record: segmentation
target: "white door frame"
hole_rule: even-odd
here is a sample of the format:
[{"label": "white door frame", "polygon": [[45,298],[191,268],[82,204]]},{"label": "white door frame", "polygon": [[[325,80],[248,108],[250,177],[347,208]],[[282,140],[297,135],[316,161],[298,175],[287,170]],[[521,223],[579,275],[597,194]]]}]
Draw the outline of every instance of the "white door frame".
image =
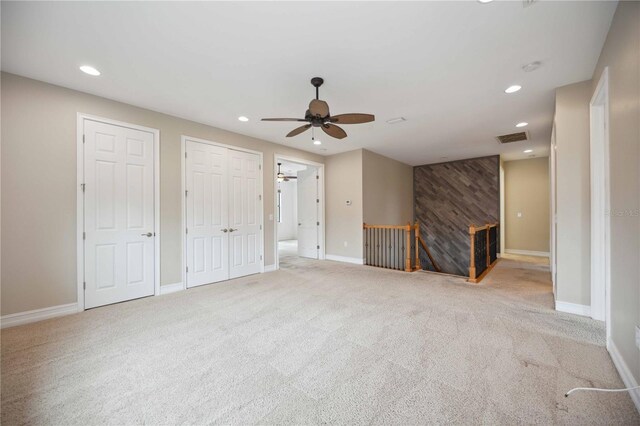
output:
[{"label": "white door frame", "polygon": [[151,128],[78,112],[77,117],[77,178],[76,201],[77,207],[76,224],[77,280],[77,311],[85,311],[84,286],[84,241],[83,237],[84,229],[84,192],[83,188],[84,182],[84,121],[89,120],[132,129],[152,133],[154,142],[154,234],[154,295],[160,295],[160,159],[159,151],[160,139],[160,133],[158,129]]},{"label": "white door frame", "polygon": [[264,188],[263,184],[264,180],[264,169],[263,152],[221,143],[185,135],[181,135],[181,219],[182,229],[181,233],[182,245],[182,289],[186,290],[187,279],[186,274],[187,257],[186,218],[186,142],[189,141],[211,145],[229,149],[258,155],[260,167],[259,180],[259,187],[260,205],[259,210],[261,237],[260,253],[261,259],[260,272],[263,273],[265,268],[264,263],[265,259],[264,246]]},{"label": "white door frame", "polygon": [[278,235],[278,222],[275,213],[277,210],[278,197],[277,199],[278,184],[276,176],[277,164],[280,160],[313,166],[318,168],[319,184],[319,223],[319,243],[320,247],[318,259],[324,260],[326,255],[325,244],[325,183],[324,164],[308,160],[274,153],[274,173],[272,177],[274,190],[274,221],[274,243],[275,265],[275,270],[279,270]]},{"label": "white door frame", "polygon": [[557,157],[556,144],[556,133],[555,118],[552,127],[552,131],[550,147],[549,165],[550,185],[550,245],[550,268],[554,301],[557,301],[557,182],[557,174],[556,161]]},{"label": "white door frame", "polygon": [[592,318],[606,322],[607,346],[610,336],[610,279],[610,183],[609,160],[609,121],[608,68],[605,68],[601,76],[590,103],[590,155],[591,233],[591,312]]}]

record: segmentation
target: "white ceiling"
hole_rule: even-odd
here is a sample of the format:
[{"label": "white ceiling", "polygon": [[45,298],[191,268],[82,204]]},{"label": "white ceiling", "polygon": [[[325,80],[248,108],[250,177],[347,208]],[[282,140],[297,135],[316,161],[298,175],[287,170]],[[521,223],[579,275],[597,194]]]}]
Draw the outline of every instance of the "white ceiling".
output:
[{"label": "white ceiling", "polygon": [[[2,2],[2,66],[3,70],[325,155],[365,148],[413,165],[502,153],[508,159],[526,158],[523,149],[532,148],[535,155],[547,155],[552,123],[554,88],[591,78],[617,3],[613,2],[537,2],[527,8],[520,2],[495,2],[487,4],[471,2],[228,2],[221,3],[85,2],[54,3]],[[262,117],[302,117],[315,92],[308,81],[315,76],[326,78],[320,97],[328,102],[333,114],[359,112],[376,114],[376,123],[344,126],[350,137],[340,141],[321,134],[322,147],[312,145],[310,131],[289,140],[284,137],[297,123],[260,123]],[[500,147],[494,137],[515,131],[515,123],[527,120],[532,141]],[[91,64],[103,73],[100,77],[90,77],[77,70],[81,64]],[[544,65],[535,72],[525,73],[520,66],[538,60]],[[522,91],[508,96],[502,91],[511,84],[523,85]],[[402,116],[408,121],[391,125],[386,120]],[[251,118],[247,124],[236,120],[241,114]]]}]

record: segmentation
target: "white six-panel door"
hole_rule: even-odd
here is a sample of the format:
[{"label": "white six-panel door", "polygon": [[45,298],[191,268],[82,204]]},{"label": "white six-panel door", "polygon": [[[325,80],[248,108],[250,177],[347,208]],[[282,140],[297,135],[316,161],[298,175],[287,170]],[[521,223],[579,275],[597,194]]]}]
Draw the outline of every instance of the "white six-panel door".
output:
[{"label": "white six-panel door", "polygon": [[186,276],[187,288],[220,281],[260,272],[262,263],[261,254],[262,249],[261,234],[261,181],[260,158],[257,154],[238,151],[210,144],[187,140],[185,144],[186,156],[185,164],[186,204]]},{"label": "white six-panel door", "polygon": [[85,307],[90,308],[137,298],[154,294],[154,273],[155,269],[154,236],[154,137],[152,133],[90,120],[84,120],[84,179],[85,183],[84,202],[84,261]]},{"label": "white six-panel door", "polygon": [[260,253],[261,249],[260,210],[261,197],[259,173],[259,156],[256,154],[232,150],[228,150],[229,156],[230,177],[229,194],[229,228],[230,278],[233,278],[260,272],[261,264]]},{"label": "white six-panel door", "polygon": [[197,142],[187,141],[186,146],[187,159],[186,164],[186,204],[187,282],[187,288],[228,279],[229,275],[228,250],[228,215],[227,200],[228,196],[227,171],[227,149]]},{"label": "white six-panel door", "polygon": [[298,255],[304,257],[318,259],[319,249],[318,250],[319,234],[319,221],[318,202],[319,198],[318,189],[318,170],[314,167],[310,167],[297,173],[297,192],[298,236]]}]

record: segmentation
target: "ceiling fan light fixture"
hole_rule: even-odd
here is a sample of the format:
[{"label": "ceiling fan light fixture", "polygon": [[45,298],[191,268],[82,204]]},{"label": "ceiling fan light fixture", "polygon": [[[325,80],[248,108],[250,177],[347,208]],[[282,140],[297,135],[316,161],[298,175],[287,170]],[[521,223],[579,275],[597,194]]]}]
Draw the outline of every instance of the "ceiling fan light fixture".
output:
[{"label": "ceiling fan light fixture", "polygon": [[284,181],[285,177],[284,173],[282,173],[280,169],[282,163],[277,163],[278,167],[278,171],[276,176],[277,180],[279,183]]},{"label": "ceiling fan light fixture", "polygon": [[247,122],[250,120],[245,116],[239,116],[238,119],[239,121],[243,122]]},{"label": "ceiling fan light fixture", "polygon": [[321,145],[322,143],[321,141],[314,138],[312,138],[313,144],[316,145]]},{"label": "ceiling fan light fixture", "polygon": [[398,118],[393,118],[386,121],[389,124],[394,124],[406,121],[407,120],[403,117],[396,117]]}]

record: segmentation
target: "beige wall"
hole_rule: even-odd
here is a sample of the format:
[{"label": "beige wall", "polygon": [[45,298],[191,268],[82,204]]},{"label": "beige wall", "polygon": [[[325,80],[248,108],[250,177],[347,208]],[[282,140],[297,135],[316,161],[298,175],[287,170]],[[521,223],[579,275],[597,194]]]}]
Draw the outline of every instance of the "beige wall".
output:
[{"label": "beige wall", "polygon": [[[550,228],[549,214],[550,202],[549,167],[548,156],[530,159],[504,162],[505,204],[505,242],[507,250],[522,250],[548,253]],[[520,212],[522,217],[517,217]]]},{"label": "beige wall", "polygon": [[274,175],[274,152],[323,163],[324,157],[144,109],[2,72],[1,77],[2,161],[1,165],[2,203],[1,243],[2,265],[1,315],[76,302],[76,114],[80,112],[154,128],[160,129],[160,160],[161,284],[181,282],[181,201],[180,140],[182,134],[264,152],[265,265],[274,264],[274,223],[268,219],[274,208],[273,184],[269,177]]},{"label": "beige wall", "polygon": [[590,216],[589,123],[589,102],[591,94],[591,82],[587,81],[558,88],[556,92],[556,106],[555,123],[557,178],[556,186],[557,191],[557,301],[590,306]]},{"label": "beige wall", "polygon": [[374,224],[402,225],[413,221],[413,167],[367,150],[363,150],[363,219],[365,223]]},{"label": "beige wall", "polygon": [[[325,163],[326,231],[326,254],[330,255],[361,259],[363,255],[362,240],[363,206],[363,183],[362,162],[363,150],[359,149],[353,151],[326,157]],[[351,201],[351,205],[346,204],[347,199]]]},{"label": "beige wall", "polygon": [[590,94],[594,91],[605,66],[609,69],[609,107],[610,169],[610,205],[612,213],[610,217],[611,272],[611,325],[612,339],[636,381],[640,383],[640,353],[635,346],[634,327],[640,323],[640,218],[638,213],[640,209],[640,2],[620,2],[615,14],[592,80]]}]

